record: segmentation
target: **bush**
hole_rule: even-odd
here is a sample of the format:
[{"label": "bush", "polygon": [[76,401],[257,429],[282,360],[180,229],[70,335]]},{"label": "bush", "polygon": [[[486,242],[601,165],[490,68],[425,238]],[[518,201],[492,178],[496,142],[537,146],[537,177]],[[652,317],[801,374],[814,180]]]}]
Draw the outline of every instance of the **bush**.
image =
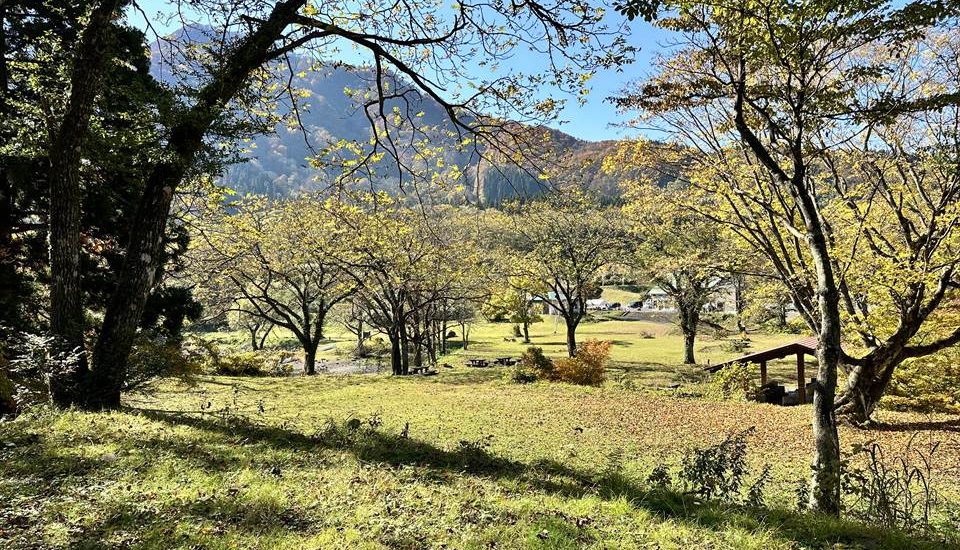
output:
[{"label": "bush", "polygon": [[952,348],[942,352],[926,357],[906,361],[895,370],[888,392],[879,405],[886,409],[906,411],[960,413],[960,349]]},{"label": "bush", "polygon": [[15,388],[8,374],[9,370],[9,366],[4,358],[0,355],[0,416],[16,413],[17,407],[15,397]]},{"label": "bush", "polygon": [[157,337],[140,336],[135,342],[130,355],[126,379],[124,383],[124,391],[142,390],[147,388],[152,382],[165,377],[175,377],[188,382],[203,370],[204,361],[202,355],[191,345],[185,345],[179,340]]},{"label": "bush", "polygon": [[711,380],[709,394],[722,399],[745,400],[754,398],[758,389],[754,376],[748,365],[741,363],[736,363],[725,367],[714,374]]},{"label": "bush", "polygon": [[377,338],[368,339],[358,348],[353,351],[354,356],[359,358],[376,357],[383,357],[390,354],[390,346],[381,338],[377,337]]},{"label": "bush", "polygon": [[741,493],[748,473],[747,462],[747,438],[755,431],[752,427],[743,431],[729,434],[722,442],[712,446],[695,450],[685,456],[679,476],[686,491],[707,500],[720,500],[730,502],[741,502],[758,507],[763,504],[765,487],[770,475],[769,464],[751,485],[747,487],[746,494]]},{"label": "bush", "polygon": [[251,351],[249,352],[240,352],[220,357],[214,366],[214,372],[219,375],[230,376],[263,376],[267,375],[269,371],[262,355],[256,352]]},{"label": "bush", "polygon": [[526,384],[536,382],[538,378],[536,372],[520,363],[518,363],[508,372],[506,377],[509,382],[520,384]]},{"label": "bush", "polygon": [[537,379],[550,380],[557,380],[556,373],[553,361],[544,355],[541,347],[530,346],[523,354],[518,368],[525,370],[534,374]]},{"label": "bush", "polygon": [[555,365],[556,378],[561,381],[581,385],[599,386],[605,380],[605,365],[609,357],[612,343],[608,341],[588,340],[579,346],[575,357],[558,360]]},{"label": "bush", "polygon": [[848,507],[850,514],[862,520],[888,528],[896,528],[911,532],[930,532],[933,507],[940,503],[938,496],[932,487],[933,460],[939,448],[938,441],[921,447],[912,438],[905,452],[899,456],[887,457],[879,444],[875,443],[854,446],[852,456],[846,457],[842,478],[843,492],[850,497]]}]

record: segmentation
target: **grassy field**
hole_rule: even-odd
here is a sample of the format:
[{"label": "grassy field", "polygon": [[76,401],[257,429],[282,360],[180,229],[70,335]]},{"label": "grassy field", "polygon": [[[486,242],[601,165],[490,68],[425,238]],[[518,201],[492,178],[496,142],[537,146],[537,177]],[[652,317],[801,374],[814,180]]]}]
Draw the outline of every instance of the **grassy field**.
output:
[{"label": "grassy field", "polygon": [[[809,409],[669,397],[608,386],[589,388],[547,383],[519,386],[503,382],[498,371],[456,367],[434,377],[394,378],[382,375],[324,376],[309,378],[205,378],[192,388],[166,384],[157,395],[127,397],[124,411],[110,414],[54,413],[41,409],[0,427],[0,548],[434,548],[944,548],[950,546],[856,524],[792,513],[795,481],[805,476],[809,450]],[[728,431],[757,427],[749,442],[752,476],[766,463],[773,467],[766,508],[704,503],[677,492],[652,490],[643,482],[657,463],[676,468],[685,450],[720,441]],[[875,433],[843,429],[844,447],[878,437],[891,454],[903,451],[916,428],[925,428],[921,436],[945,441],[935,466],[938,486],[948,492],[960,479],[956,419],[885,413],[886,430]]]},{"label": "grassy field", "polygon": [[[705,387],[702,367],[679,365],[682,342],[673,325],[609,320],[583,324],[578,338],[613,340],[613,363],[603,388],[586,388],[553,383],[517,385],[505,381],[506,368],[471,369],[462,365],[468,357],[518,356],[527,346],[514,339],[510,324],[477,323],[471,330],[471,345],[441,358],[440,375],[429,377],[362,375],[271,378],[202,377],[192,386],[166,381],[151,394],[126,396],[123,411],[108,414],[58,413],[40,408],[0,425],[0,548],[317,548],[528,548],[891,549],[956,547],[934,535],[915,535],[796,513],[796,489],[807,476],[811,442],[809,406],[788,408],[694,397]],[[656,466],[666,465],[675,481],[684,455],[749,427],[754,430],[748,441],[749,483],[768,465],[771,471],[763,507],[699,501],[677,481],[667,490],[650,485],[647,478]],[[934,485],[944,501],[960,511],[960,421],[955,417],[880,412],[881,428],[869,431],[842,428],[844,450],[877,440],[891,461],[937,441],[940,445],[932,464]],[[563,324],[548,318],[532,326],[532,342],[556,357],[564,354]],[[736,355],[726,341],[706,335],[696,345],[700,361],[720,361]],[[343,359],[353,340],[332,326],[322,357]],[[793,339],[795,335],[751,335],[753,351]],[[246,343],[238,332],[203,335],[233,350]],[[771,365],[771,376],[792,380],[793,362]],[[289,336],[277,332],[269,344],[297,350]],[[934,515],[939,523],[949,522],[946,507]]]},{"label": "grassy field", "polygon": [[[601,317],[595,321],[586,321],[578,328],[577,337],[580,342],[593,338],[612,341],[610,376],[613,380],[629,380],[642,386],[661,387],[703,378],[703,367],[682,365],[683,338],[674,324],[639,321],[608,320]],[[561,357],[566,355],[565,326],[561,318],[543,315],[543,320],[530,326],[531,344],[524,344],[521,338],[514,338],[513,324],[478,321],[469,327],[469,344],[465,350],[460,347],[461,334],[458,326],[450,327],[456,334],[451,352],[440,361],[458,367],[467,359],[475,357],[493,358],[503,356],[519,357],[528,346],[539,346],[548,356]],[[717,338],[709,330],[697,337],[696,356],[701,365],[730,359],[742,354],[729,348],[729,339]],[[329,341],[321,346],[317,357],[330,360],[347,357],[354,348],[356,337],[332,323],[326,331]],[[789,386],[796,386],[795,359],[789,358],[771,362],[768,368],[770,377],[782,380]],[[750,333],[750,351],[757,351],[795,340],[799,335]],[[248,346],[245,335],[238,332],[203,335],[229,348]],[[271,333],[267,345],[298,351],[298,345],[291,335],[279,329]]]}]

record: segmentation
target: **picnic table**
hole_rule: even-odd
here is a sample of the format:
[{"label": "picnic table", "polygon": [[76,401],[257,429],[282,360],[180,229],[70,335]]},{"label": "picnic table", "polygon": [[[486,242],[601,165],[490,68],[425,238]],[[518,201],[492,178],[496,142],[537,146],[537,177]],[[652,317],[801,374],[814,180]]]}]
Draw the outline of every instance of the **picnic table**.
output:
[{"label": "picnic table", "polygon": [[489,366],[489,361],[485,359],[479,358],[472,358],[466,360],[467,366],[474,367],[485,367]]},{"label": "picnic table", "polygon": [[505,366],[511,366],[516,364],[517,360],[512,357],[498,357],[494,362],[495,364]]}]

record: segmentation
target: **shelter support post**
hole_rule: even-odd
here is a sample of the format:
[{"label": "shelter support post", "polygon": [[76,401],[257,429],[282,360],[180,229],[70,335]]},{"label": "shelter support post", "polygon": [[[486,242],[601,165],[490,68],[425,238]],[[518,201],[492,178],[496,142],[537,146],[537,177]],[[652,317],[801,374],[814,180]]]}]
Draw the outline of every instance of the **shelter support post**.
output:
[{"label": "shelter support post", "polygon": [[798,393],[799,403],[802,404],[806,403],[806,387],[805,366],[804,353],[797,353],[797,366],[798,388]]}]

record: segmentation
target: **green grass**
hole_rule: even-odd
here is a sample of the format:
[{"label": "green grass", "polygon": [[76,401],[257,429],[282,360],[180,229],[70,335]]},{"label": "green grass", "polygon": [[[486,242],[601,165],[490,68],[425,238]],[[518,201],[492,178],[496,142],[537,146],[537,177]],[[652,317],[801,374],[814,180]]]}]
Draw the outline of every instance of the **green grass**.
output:
[{"label": "green grass", "polygon": [[[667,397],[618,387],[586,388],[544,383],[518,387],[499,380],[502,372],[454,367],[434,377],[395,378],[381,375],[274,379],[205,378],[193,388],[166,384],[153,396],[128,396],[123,412],[106,414],[54,413],[41,409],[0,426],[0,548],[501,548],[944,548],[948,546],[866,526],[789,512],[793,480],[805,476],[810,440],[808,407],[789,408]],[[726,432],[757,426],[749,445],[753,473],[767,462],[774,467],[768,509],[699,502],[677,493],[651,491],[643,481],[655,464],[676,465],[685,450],[719,441]],[[884,413],[887,431],[842,431],[845,447],[877,437],[893,453],[906,447],[913,426],[925,421],[928,437],[949,436],[957,420]],[[946,487],[956,483],[959,451],[952,447],[946,465],[937,463],[937,483]]]},{"label": "green grass", "polygon": [[616,286],[604,286],[600,297],[610,303],[619,303],[625,306],[633,302],[641,301],[645,298],[645,294],[632,291],[624,287]]},{"label": "green grass", "polygon": [[[577,341],[592,339],[610,340],[614,343],[611,357],[612,361],[656,364],[671,366],[681,363],[683,355],[683,340],[678,328],[671,324],[640,321],[601,320],[583,322],[577,329]],[[555,316],[543,316],[543,321],[530,325],[531,344],[524,344],[521,338],[514,338],[513,323],[493,323],[479,320],[469,327],[469,344],[467,350],[458,349],[461,338],[459,326],[453,324],[450,328],[457,336],[450,339],[453,345],[453,356],[480,357],[492,357],[500,355],[519,355],[530,345],[542,347],[547,355],[559,357],[566,355],[566,330],[562,319]],[[717,338],[706,331],[698,337],[696,348],[697,361],[702,364],[727,360],[740,354],[727,348],[729,339]],[[317,356],[332,358],[352,350],[355,344],[355,336],[332,323],[326,330],[328,340]],[[749,335],[751,346],[748,351],[755,351],[795,340],[799,336],[792,334],[770,334],[754,333]],[[246,336],[239,332],[208,333],[203,336],[229,348],[248,347]],[[297,351],[298,345],[293,337],[281,329],[275,329],[268,340],[268,347],[280,347]]]}]

